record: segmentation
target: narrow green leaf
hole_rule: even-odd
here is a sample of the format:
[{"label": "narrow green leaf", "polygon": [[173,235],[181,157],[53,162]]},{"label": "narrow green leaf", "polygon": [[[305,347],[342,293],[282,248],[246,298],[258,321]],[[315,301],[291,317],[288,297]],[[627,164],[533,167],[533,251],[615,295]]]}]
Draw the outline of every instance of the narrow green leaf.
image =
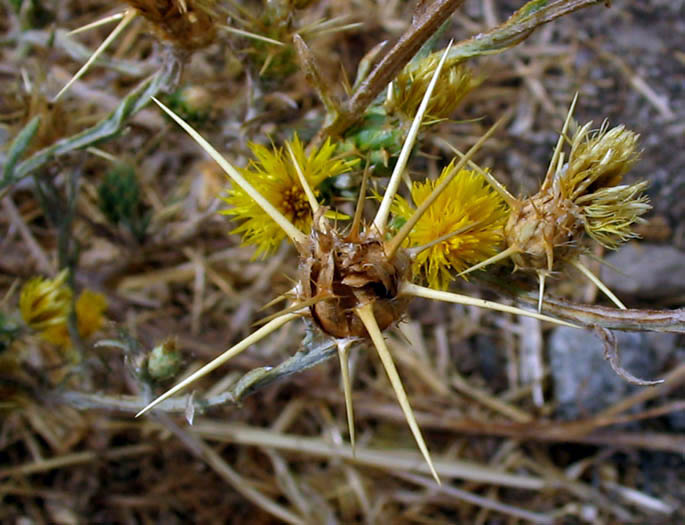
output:
[{"label": "narrow green leaf", "polygon": [[41,122],[41,118],[39,114],[33,118],[19,133],[14,140],[11,145],[7,156],[7,160],[3,169],[3,183],[0,183],[0,187],[4,186],[4,182],[10,175],[19,159],[30,144],[38,130]]},{"label": "narrow green leaf", "polygon": [[16,166],[7,164],[0,182],[0,191],[16,183],[29,175],[52,159],[79,149],[83,149],[113,138],[124,129],[130,117],[142,109],[165,85],[168,79],[168,73],[164,72],[170,68],[167,68],[144,81],[122,100],[118,107],[108,116],[97,124],[73,136],[59,140],[50,146],[39,151]]}]

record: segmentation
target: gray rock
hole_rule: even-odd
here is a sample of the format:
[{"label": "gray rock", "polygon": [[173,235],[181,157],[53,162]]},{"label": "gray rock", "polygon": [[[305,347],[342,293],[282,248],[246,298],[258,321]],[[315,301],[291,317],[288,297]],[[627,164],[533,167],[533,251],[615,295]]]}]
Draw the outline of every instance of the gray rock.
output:
[{"label": "gray rock", "polygon": [[685,293],[685,253],[667,245],[658,245],[639,242],[632,242],[623,246],[618,250],[606,257],[606,261],[624,274],[620,274],[606,266],[602,268],[601,277],[605,284],[618,295],[625,294],[644,299],[658,299],[678,296]]},{"label": "gray rock", "polygon": [[[647,387],[640,387],[630,384],[616,374],[604,357],[604,347],[598,336],[591,332],[564,327],[554,329],[549,341],[549,358],[554,385],[555,399],[558,404],[558,415],[563,419],[574,419],[595,414],[638,389]],[[675,344],[675,337],[660,338],[661,334],[647,334],[639,332],[616,332],[622,367],[640,379],[657,379],[667,353],[663,347]],[[656,350],[656,342],[660,348]]]}]

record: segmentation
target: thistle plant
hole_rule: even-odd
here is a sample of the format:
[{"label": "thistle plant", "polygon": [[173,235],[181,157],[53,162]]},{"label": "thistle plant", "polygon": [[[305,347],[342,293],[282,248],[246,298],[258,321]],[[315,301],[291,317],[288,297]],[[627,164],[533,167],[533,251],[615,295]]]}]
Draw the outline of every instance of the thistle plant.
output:
[{"label": "thistle plant", "polygon": [[[369,225],[363,221],[362,210],[366,189],[363,183],[353,220],[348,228],[340,229],[326,217],[326,208],[320,204],[311,185],[327,175],[336,175],[344,165],[339,161],[327,166],[329,144],[305,158],[299,140],[286,145],[295,177],[283,166],[282,152],[256,148],[258,160],[253,166],[254,172],[236,169],[188,124],[160,102],[156,102],[218,162],[237,187],[227,202],[240,205],[228,212],[245,221],[241,227],[245,241],[259,245],[263,252],[272,246],[273,227],[266,227],[266,221],[273,221],[293,243],[300,257],[298,282],[287,295],[292,304],[268,320],[265,325],[156,399],[137,415],[145,412],[213,370],[284,324],[301,317],[308,317],[325,333],[337,341],[341,365],[351,442],[355,440],[347,350],[351,341],[359,339],[370,342],[377,351],[417,444],[437,481],[438,477],[382,332],[401,321],[411,298],[420,297],[464,304],[475,304],[496,310],[518,313],[561,324],[569,323],[509,306],[478,300],[416,284],[411,278],[411,264],[423,251],[429,254],[417,264],[428,267],[428,283],[443,285],[448,267],[459,268],[489,253],[500,238],[496,232],[505,217],[503,203],[485,185],[485,180],[464,170],[465,165],[497,126],[493,126],[462,158],[450,164],[435,184],[423,183],[430,191],[422,192],[420,187],[414,192],[417,208],[408,217],[401,215],[406,207],[396,199],[397,189],[446,57],[446,52],[437,66],[416,114],[375,217]],[[388,226],[393,203],[404,223],[395,233]],[[292,207],[292,191],[306,196],[308,207]],[[402,247],[412,234],[425,244],[407,250]],[[282,193],[271,192],[270,186],[277,183],[288,189]],[[450,219],[443,221],[441,216],[445,211],[432,206],[445,205]],[[260,207],[259,218],[255,217],[254,205]],[[472,189],[477,192],[475,197],[464,193]],[[242,204],[248,196],[255,204]],[[317,165],[329,172],[312,169]],[[316,163],[317,156],[323,157],[323,162]],[[270,190],[262,194],[257,188]]]},{"label": "thistle plant", "polygon": [[[624,179],[637,160],[637,135],[620,126],[575,124],[570,109],[542,186],[532,197],[515,197],[476,161],[483,146],[508,122],[505,114],[464,153],[454,148],[454,158],[435,157],[424,137],[458,127],[449,120],[472,93],[476,112],[488,80],[470,59],[511,49],[545,22],[602,0],[531,0],[501,25],[474,38],[431,52],[460,0],[421,1],[395,46],[379,44],[362,59],[355,84],[333,81],[332,68],[320,68],[304,40],[356,27],[341,16],[311,22],[305,17],[350,8],[346,3],[326,2],[304,14],[311,0],[278,0],[248,3],[207,0],[124,0],[118,13],[73,31],[57,30],[57,41],[109,23],[116,27],[51,103],[40,100],[4,153],[0,195],[22,200],[11,224],[37,254],[48,251],[42,274],[54,274],[48,227],[58,230],[57,267],[69,267],[52,279],[28,279],[20,294],[19,309],[25,325],[38,335],[25,345],[14,320],[0,312],[0,354],[11,344],[20,364],[23,349],[40,338],[43,352],[79,346],[84,366],[70,368],[68,383],[45,382],[49,399],[79,408],[102,407],[140,415],[150,410],[184,412],[190,424],[196,411],[240,402],[260,387],[338,356],[350,447],[338,444],[342,459],[352,459],[355,445],[358,463],[400,471],[390,458],[383,464],[361,460],[371,449],[356,445],[353,347],[368,346],[377,355],[416,444],[434,478],[461,476],[433,459],[404,382],[415,369],[397,370],[396,361],[416,357],[387,341],[409,317],[409,305],[419,299],[474,306],[575,328],[597,325],[611,366],[620,370],[614,338],[602,328],[683,332],[682,312],[628,310],[571,304],[544,296],[545,279],[575,265],[622,309],[626,308],[578,259],[594,242],[611,250],[630,239],[649,207],[644,191],[647,183],[627,184]],[[117,40],[124,40],[116,56],[140,48],[136,30],[142,26],[162,45],[163,66],[111,106],[111,113],[86,130],[63,129],[53,125],[94,121],[59,117],[82,103],[75,88],[68,100],[63,94],[94,65],[111,67],[103,52]],[[264,307],[281,309],[262,318],[245,338],[235,343],[235,331],[218,335],[232,346],[187,377],[182,370],[192,343],[207,344],[204,330],[227,324],[222,311],[244,298],[240,310],[251,315],[252,289],[241,295],[244,267],[251,254],[294,281]],[[275,483],[285,483],[303,519],[255,489],[205,443],[200,423],[189,433],[164,416],[140,425],[145,437],[163,425],[249,499],[287,523],[327,521],[309,510],[304,477],[290,482],[275,462]],[[259,366],[234,381],[233,372],[200,397],[171,398],[293,321],[305,325],[307,334],[297,352],[275,367]],[[525,439],[542,427],[546,439],[565,439],[567,430],[581,441],[593,429],[620,419],[602,415],[586,424],[563,426],[535,420],[535,415],[490,397],[490,383],[483,390],[465,389],[470,398],[488,407],[478,430]],[[507,300],[539,304],[529,310],[455,293],[466,280],[501,284],[501,272],[486,274],[492,264],[506,259],[540,280],[540,293],[502,285]],[[113,290],[112,315],[129,329],[119,331],[119,340],[98,342],[125,354],[93,354],[81,343],[103,328],[107,300],[86,288],[78,297],[73,288],[74,275]],[[198,165],[185,145],[175,148],[174,126],[178,123],[227,174],[224,192],[215,191],[216,169],[202,189],[203,205],[197,207]],[[198,70],[211,69],[216,78],[181,78],[180,67],[193,53],[201,53]],[[222,55],[245,58],[238,75],[230,68],[231,87],[219,96],[229,67],[222,65]],[[133,245],[102,223],[94,201],[110,222],[128,229],[141,242]],[[564,518],[565,509],[543,514],[511,514],[518,519],[547,523]],[[437,383],[450,394],[459,365],[451,363]],[[226,157],[192,126],[212,132],[211,142],[231,150]],[[185,321],[190,318],[192,338],[173,334]],[[510,426],[489,420],[493,410],[516,422]],[[298,435],[290,449],[310,454],[298,443],[319,438]],[[33,188],[49,205],[40,210],[30,201]],[[134,159],[141,176],[121,167],[121,159]],[[298,261],[286,268],[287,251],[277,249],[287,243]],[[272,433],[287,439],[285,424],[279,417]],[[162,120],[147,107],[152,97],[166,115]],[[259,443],[238,438],[232,421],[228,433],[232,443]],[[236,248],[227,233],[236,234],[251,253]],[[235,38],[230,50],[223,48],[225,32]],[[354,191],[342,193],[340,179],[349,180]],[[144,56],[141,76],[156,62]],[[440,351],[446,360],[455,349],[446,343]],[[147,445],[123,451],[134,454],[153,449]],[[367,44],[368,34],[356,38],[352,47]],[[332,425],[324,428],[336,440],[340,429]],[[69,185],[68,200],[60,200],[62,184]],[[37,454],[39,469],[54,467]],[[107,234],[91,247],[89,235]],[[81,275],[78,269],[80,251],[87,268]],[[537,488],[547,486],[541,476],[533,479]],[[443,405],[457,411],[452,395]],[[225,222],[213,216],[221,205]],[[402,469],[417,469],[412,457]],[[274,441],[261,442],[271,455]],[[506,466],[531,470],[524,462]],[[147,291],[127,296],[137,285]],[[12,269],[20,279],[33,275]],[[378,447],[372,454],[392,456]],[[97,383],[107,373],[106,388]]]}]

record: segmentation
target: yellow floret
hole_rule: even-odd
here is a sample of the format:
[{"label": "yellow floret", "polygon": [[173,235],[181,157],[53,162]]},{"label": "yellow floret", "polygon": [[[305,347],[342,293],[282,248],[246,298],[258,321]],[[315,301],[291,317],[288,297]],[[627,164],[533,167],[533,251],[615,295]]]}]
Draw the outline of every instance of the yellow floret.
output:
[{"label": "yellow floret", "polygon": [[[252,143],[251,149],[256,158],[241,172],[251,185],[275,207],[299,230],[308,234],[311,227],[312,211],[290,156],[284,148],[270,148]],[[232,207],[221,212],[243,222],[230,233],[241,233],[243,244],[257,245],[256,255],[266,254],[274,250],[285,236],[281,227],[257,204],[240,188],[234,185],[223,200]],[[318,197],[318,188],[325,179],[336,176],[349,170],[353,163],[333,157],[337,146],[329,140],[308,155],[296,134],[290,145],[307,182]]]},{"label": "yellow floret", "polygon": [[[419,253],[413,263],[414,275],[423,275],[430,287],[445,290],[453,278],[453,271],[460,272],[496,254],[501,246],[503,235],[502,231],[507,215],[507,209],[503,200],[489,185],[483,176],[472,171],[462,169],[422,217],[409,235],[406,245],[413,247],[426,245],[452,232],[473,226]],[[450,172],[455,161],[445,168],[437,180],[412,183],[411,196],[416,206],[420,205]],[[403,197],[397,197],[391,210],[396,219],[406,220],[414,213],[414,208]]]}]

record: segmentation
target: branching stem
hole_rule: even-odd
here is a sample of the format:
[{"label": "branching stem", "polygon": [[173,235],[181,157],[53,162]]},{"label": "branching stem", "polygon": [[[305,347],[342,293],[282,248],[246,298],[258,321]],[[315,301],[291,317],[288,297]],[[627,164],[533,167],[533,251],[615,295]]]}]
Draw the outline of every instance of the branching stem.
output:
[{"label": "branching stem", "polygon": [[136,414],[137,418],[186,387],[214,370],[252,345],[290,321],[299,317],[297,314],[289,313],[273,320],[238,343],[173,387],[150,403],[146,407]]}]

